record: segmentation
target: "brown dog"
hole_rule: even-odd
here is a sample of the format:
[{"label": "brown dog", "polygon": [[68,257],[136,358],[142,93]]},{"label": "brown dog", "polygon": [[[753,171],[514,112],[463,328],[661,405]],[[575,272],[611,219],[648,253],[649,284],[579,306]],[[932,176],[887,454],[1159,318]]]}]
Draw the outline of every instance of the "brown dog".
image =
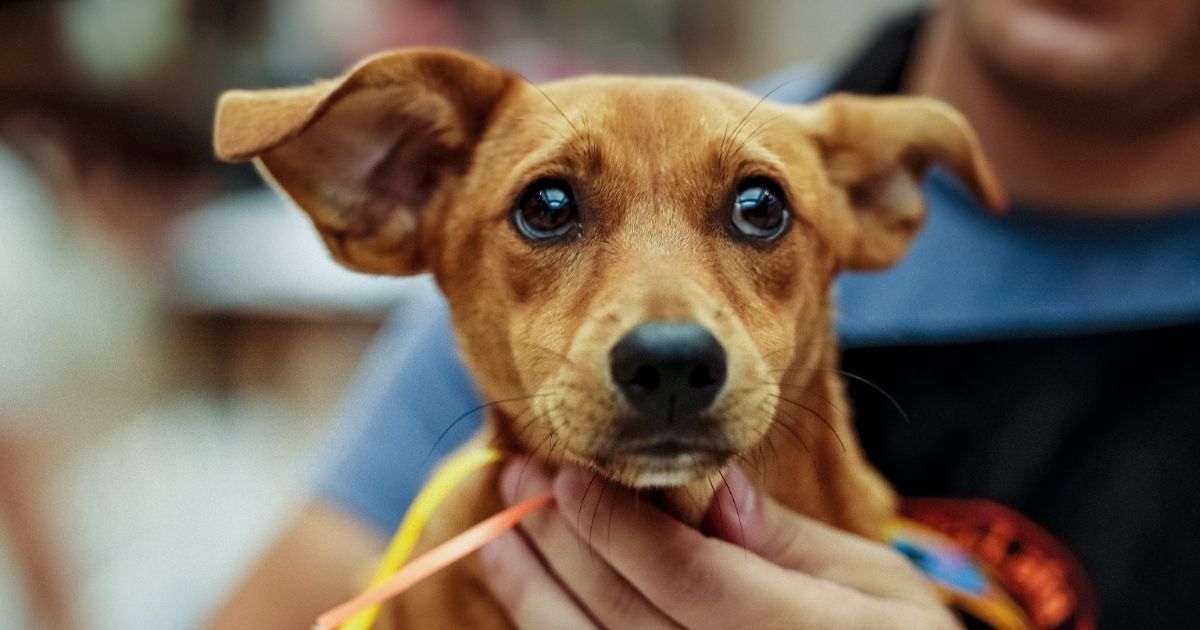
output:
[{"label": "brown dog", "polygon": [[[448,299],[462,354],[486,399],[496,401],[481,439],[546,463],[576,462],[626,486],[660,488],[664,505],[696,524],[724,467],[735,460],[762,474],[757,483],[791,508],[847,530],[874,537],[894,511],[894,493],[864,459],[853,437],[831,324],[830,286],[840,269],[880,269],[898,260],[924,218],[918,182],[929,164],[944,164],[991,207],[1004,203],[972,132],[956,112],[930,99],[833,96],[808,107],[775,104],[719,83],[700,79],[588,76],[536,86],[472,57],[444,50],[408,50],[373,56],[340,78],[301,88],[227,93],[218,105],[215,150],[223,160],[253,160],[311,217],[334,256],[351,269],[378,274],[432,273]],[[472,562],[461,563],[403,597],[394,610],[403,627],[508,627]],[[469,482],[431,523],[422,545],[434,544],[502,508],[492,470]]]}]

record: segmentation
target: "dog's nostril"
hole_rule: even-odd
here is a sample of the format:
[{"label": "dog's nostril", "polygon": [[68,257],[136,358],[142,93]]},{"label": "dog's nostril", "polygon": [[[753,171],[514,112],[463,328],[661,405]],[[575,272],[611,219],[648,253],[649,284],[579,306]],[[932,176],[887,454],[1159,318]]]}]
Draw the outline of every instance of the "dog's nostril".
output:
[{"label": "dog's nostril", "polygon": [[654,367],[650,365],[641,365],[636,370],[628,385],[640,388],[648,392],[658,388],[662,380],[660,372]]},{"label": "dog's nostril", "polygon": [[713,368],[706,364],[698,364],[692,371],[688,379],[688,384],[694,388],[701,389],[710,387],[723,381],[723,370],[719,377]]}]

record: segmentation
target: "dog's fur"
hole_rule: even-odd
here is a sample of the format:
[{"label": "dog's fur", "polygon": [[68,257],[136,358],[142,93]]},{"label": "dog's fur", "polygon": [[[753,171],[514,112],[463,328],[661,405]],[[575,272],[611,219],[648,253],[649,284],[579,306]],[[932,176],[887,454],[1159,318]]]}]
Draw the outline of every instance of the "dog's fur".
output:
[{"label": "dog's fur", "polygon": [[[433,273],[449,302],[462,356],[491,407],[482,440],[553,466],[566,460],[594,468],[605,478],[633,487],[661,487],[661,502],[690,522],[698,522],[721,470],[736,458],[770,494],[791,508],[853,532],[875,537],[895,507],[893,492],[865,460],[853,436],[831,324],[830,286],[839,270],[884,268],[899,259],[924,218],[918,183],[929,164],[942,163],[990,207],[1004,202],[972,132],[956,111],[929,99],[832,96],[812,105],[780,105],[713,81],[688,78],[581,77],[535,86],[508,72],[456,52],[416,48],[372,57],[338,79],[300,88],[228,93],[221,100],[216,123],[215,150],[223,160],[252,160],[309,215],[336,259],[352,269],[377,274]],[[608,352],[628,330],[645,321],[699,322],[728,352],[728,379],[709,413],[731,451],[665,459],[620,452],[616,428],[631,412],[609,374]],[[508,623],[482,584],[476,562],[463,562],[402,597],[393,611],[405,627],[508,627]],[[579,232],[559,243],[530,243],[510,223],[516,201],[532,182],[549,177],[571,184],[582,217]],[[750,176],[776,181],[791,208],[792,226],[771,243],[749,243],[730,234],[729,215],[735,188]],[[492,470],[464,486],[433,520],[421,546],[437,543],[502,508]]]}]

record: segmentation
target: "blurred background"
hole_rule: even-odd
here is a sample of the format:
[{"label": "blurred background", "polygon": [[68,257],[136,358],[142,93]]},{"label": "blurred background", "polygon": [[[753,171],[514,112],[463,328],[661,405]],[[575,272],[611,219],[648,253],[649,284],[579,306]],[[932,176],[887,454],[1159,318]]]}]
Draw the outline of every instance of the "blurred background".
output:
[{"label": "blurred background", "polygon": [[412,280],[360,277],[333,266],[303,216],[264,188],[251,169],[214,163],[209,135],[214,99],[225,88],[282,85],[333,75],[363,55],[395,46],[438,43],[474,51],[537,80],[588,71],[690,73],[742,83],[781,69],[814,63],[832,68],[882,19],[921,3],[914,0],[65,0],[0,0],[0,628],[193,628],[219,603],[305,495],[314,455],[357,361],[388,314],[403,307]]}]

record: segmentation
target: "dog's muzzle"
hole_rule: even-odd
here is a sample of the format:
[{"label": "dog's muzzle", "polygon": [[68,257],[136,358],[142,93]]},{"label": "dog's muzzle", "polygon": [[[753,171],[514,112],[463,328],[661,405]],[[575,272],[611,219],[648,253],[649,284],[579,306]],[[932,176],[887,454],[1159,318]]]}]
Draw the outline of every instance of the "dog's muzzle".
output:
[{"label": "dog's muzzle", "polygon": [[612,380],[636,414],[620,427],[616,445],[619,450],[637,454],[664,455],[697,450],[714,450],[723,440],[716,423],[703,416],[725,385],[727,366],[725,349],[707,329],[695,323],[646,322],[630,330],[610,351],[609,358]]}]

